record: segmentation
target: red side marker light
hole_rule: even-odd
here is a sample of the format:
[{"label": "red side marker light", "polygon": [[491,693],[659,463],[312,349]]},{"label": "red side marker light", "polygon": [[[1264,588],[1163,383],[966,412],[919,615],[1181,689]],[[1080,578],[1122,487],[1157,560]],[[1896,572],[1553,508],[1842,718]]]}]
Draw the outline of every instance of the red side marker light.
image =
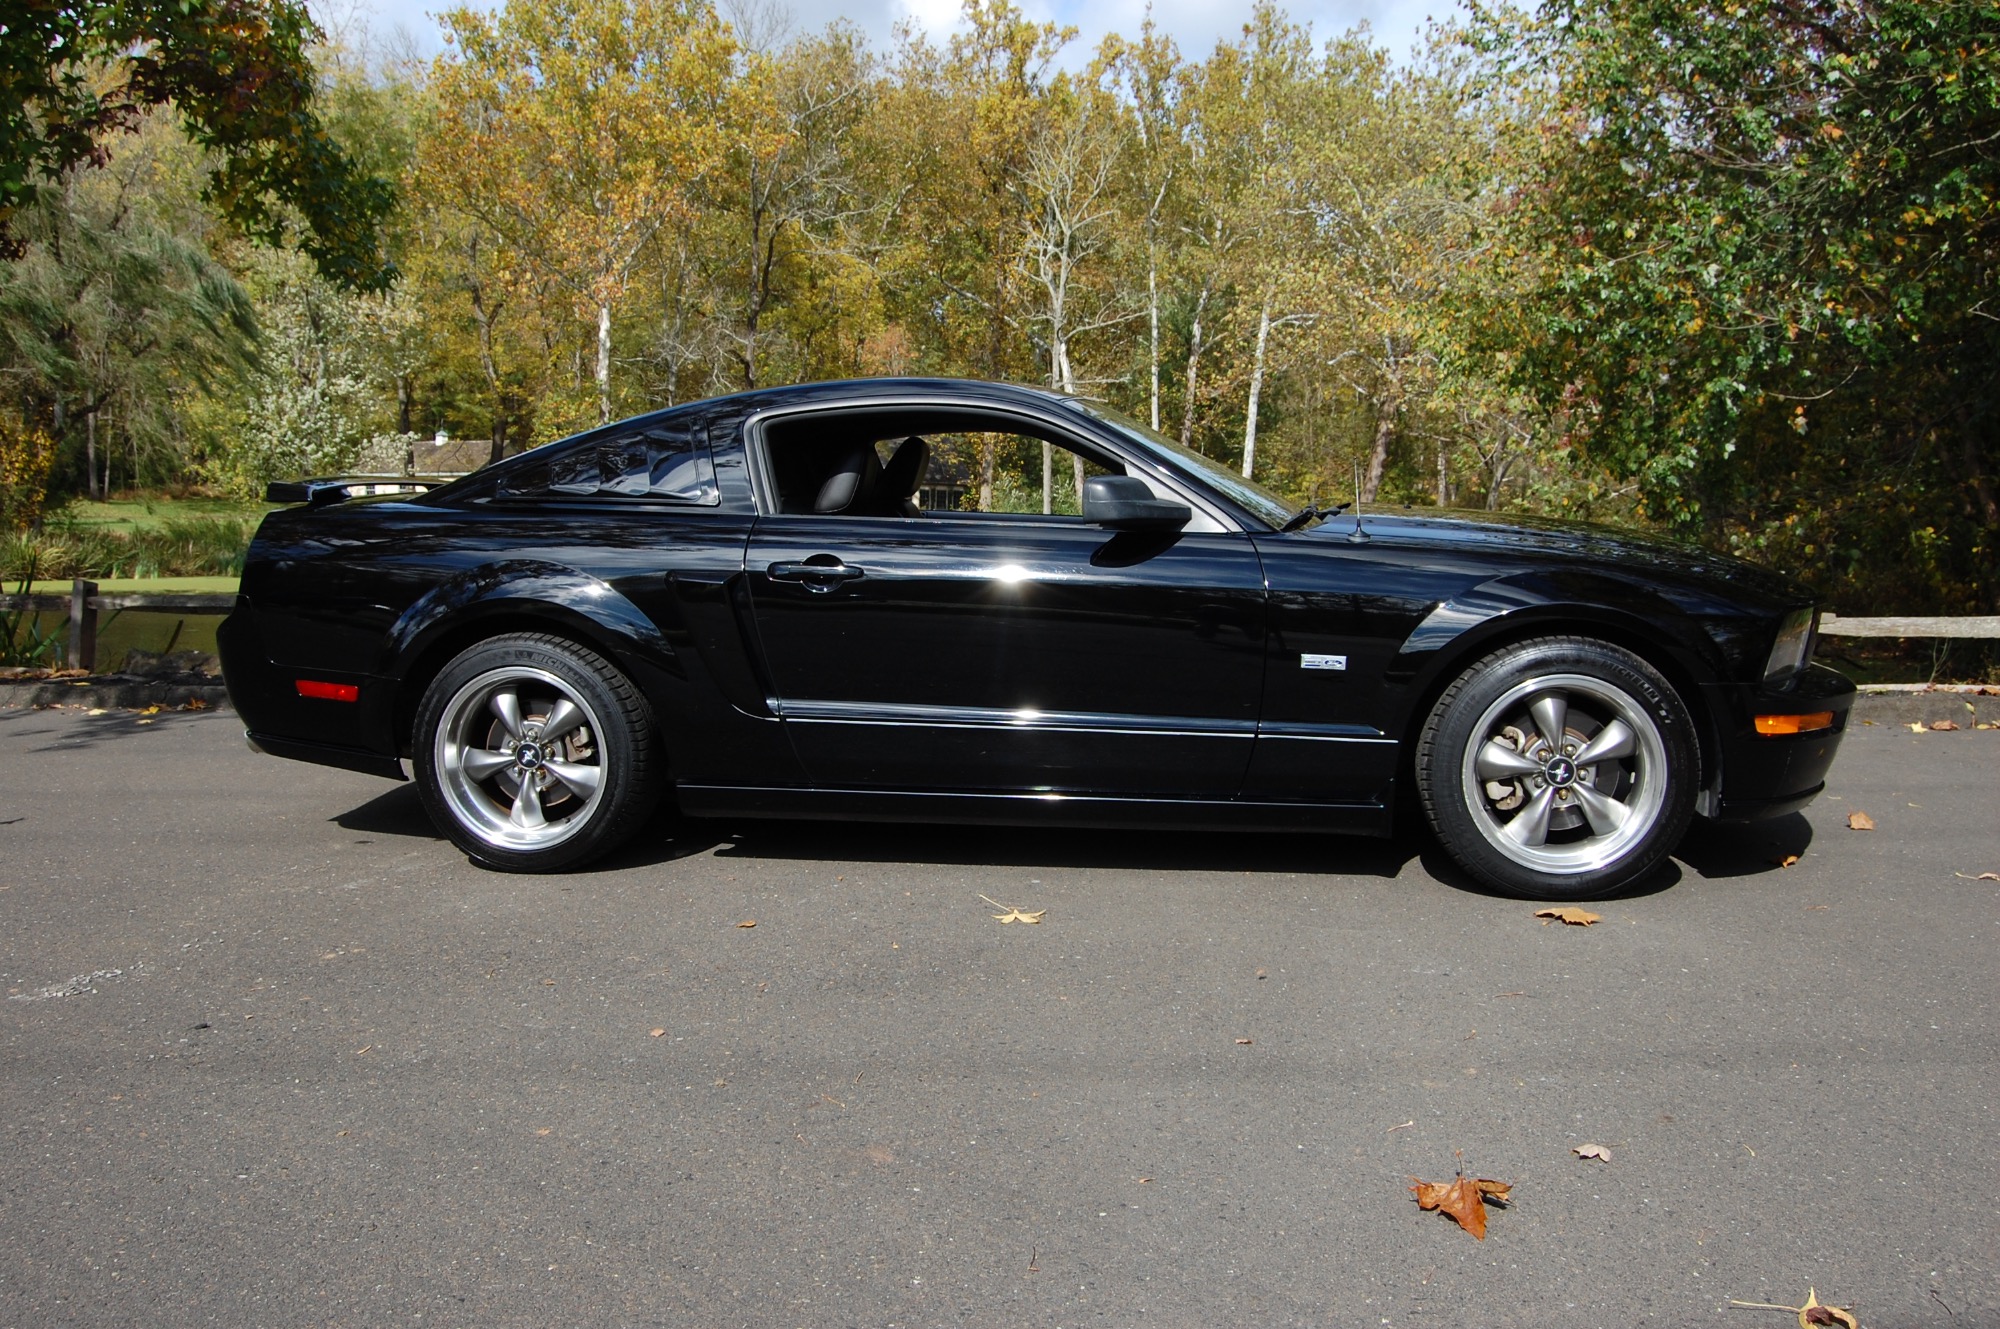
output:
[{"label": "red side marker light", "polygon": [[1788,735],[1832,728],[1834,714],[1828,711],[1815,713],[1756,716],[1754,722],[1757,733],[1765,735]]},{"label": "red side marker light", "polygon": [[358,701],[358,685],[338,683],[307,679],[296,679],[295,684],[298,694],[302,697],[352,703]]}]

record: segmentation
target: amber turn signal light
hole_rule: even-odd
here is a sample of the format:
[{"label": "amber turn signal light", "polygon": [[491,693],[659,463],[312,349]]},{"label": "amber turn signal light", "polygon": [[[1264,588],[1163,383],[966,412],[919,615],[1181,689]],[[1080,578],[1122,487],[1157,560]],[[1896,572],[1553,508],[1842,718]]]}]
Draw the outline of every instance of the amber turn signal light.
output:
[{"label": "amber turn signal light", "polygon": [[358,701],[358,685],[337,683],[306,679],[296,679],[295,684],[298,694],[302,697],[352,703]]},{"label": "amber turn signal light", "polygon": [[1755,728],[1760,735],[1788,735],[1832,728],[1834,716],[1831,711],[1800,714],[1760,715],[1755,717]]}]

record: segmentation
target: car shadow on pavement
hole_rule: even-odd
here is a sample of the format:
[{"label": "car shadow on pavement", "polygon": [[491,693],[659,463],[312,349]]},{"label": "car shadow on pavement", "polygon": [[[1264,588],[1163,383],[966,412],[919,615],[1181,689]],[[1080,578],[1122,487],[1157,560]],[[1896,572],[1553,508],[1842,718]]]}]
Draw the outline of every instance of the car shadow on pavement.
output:
[{"label": "car shadow on pavement", "polygon": [[863,824],[810,821],[708,822],[711,837],[719,858],[823,861],[1291,873],[1335,873],[1395,878],[1416,854],[1416,842],[1335,835],[1082,829],[1071,827],[1028,828],[981,825],[927,825]]},{"label": "car shadow on pavement", "polygon": [[1814,837],[1811,823],[1802,813],[1795,813],[1759,822],[1720,824],[1697,818],[1675,855],[1688,869],[1704,879],[1725,879],[1779,871],[1805,854]]},{"label": "car shadow on pavement", "polygon": [[[328,819],[345,830],[369,835],[402,836],[444,843],[444,839],[424,807],[415,783],[401,783],[358,806]],[[634,844],[617,853],[577,870],[583,872],[614,870],[667,862],[703,853],[729,841],[720,825],[676,818],[667,824],[663,834],[642,834]]]}]

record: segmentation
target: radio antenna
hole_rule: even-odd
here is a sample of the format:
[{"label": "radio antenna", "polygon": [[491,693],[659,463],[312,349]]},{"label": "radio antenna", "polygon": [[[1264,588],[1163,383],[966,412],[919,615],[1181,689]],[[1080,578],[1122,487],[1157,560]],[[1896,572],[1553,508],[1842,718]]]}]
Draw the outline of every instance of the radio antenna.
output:
[{"label": "radio antenna", "polygon": [[1361,469],[1358,463],[1354,466],[1354,501],[1353,508],[1355,519],[1355,528],[1347,538],[1350,543],[1362,543],[1371,540],[1362,525],[1362,502]]}]

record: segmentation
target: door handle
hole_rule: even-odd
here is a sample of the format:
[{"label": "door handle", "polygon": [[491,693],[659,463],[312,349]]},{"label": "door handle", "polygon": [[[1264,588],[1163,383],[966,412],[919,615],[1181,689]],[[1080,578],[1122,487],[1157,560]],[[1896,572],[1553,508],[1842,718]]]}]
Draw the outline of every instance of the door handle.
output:
[{"label": "door handle", "polygon": [[768,566],[767,573],[772,580],[801,582],[811,591],[823,593],[834,589],[838,584],[861,578],[865,575],[863,569],[836,561],[828,563],[808,562],[775,562]]}]

